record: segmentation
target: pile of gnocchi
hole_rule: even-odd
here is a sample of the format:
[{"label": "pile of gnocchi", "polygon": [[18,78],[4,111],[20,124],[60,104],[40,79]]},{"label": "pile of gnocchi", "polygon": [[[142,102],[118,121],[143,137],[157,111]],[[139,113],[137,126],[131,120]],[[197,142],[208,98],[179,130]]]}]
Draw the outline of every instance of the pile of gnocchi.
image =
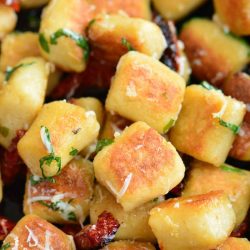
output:
[{"label": "pile of gnocchi", "polygon": [[[95,250],[249,250],[250,172],[248,168],[250,160],[250,41],[250,0],[244,0],[83,0],[0,0],[0,167],[1,173],[0,198],[1,202],[0,229],[1,250]],[[22,215],[17,221],[7,215],[16,213],[6,201],[9,193],[21,200]],[[17,183],[21,188],[10,192]]]}]

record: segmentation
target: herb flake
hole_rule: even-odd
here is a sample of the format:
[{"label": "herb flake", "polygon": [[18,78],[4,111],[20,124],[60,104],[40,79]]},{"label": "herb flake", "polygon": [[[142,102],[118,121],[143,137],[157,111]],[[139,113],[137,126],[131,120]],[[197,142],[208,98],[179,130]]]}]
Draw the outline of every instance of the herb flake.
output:
[{"label": "herb flake", "polygon": [[7,244],[2,245],[0,249],[1,250],[6,250],[11,247],[10,243],[5,243]]},{"label": "herb flake", "polygon": [[171,128],[174,126],[175,120],[174,119],[170,119],[170,120],[167,125],[163,128],[163,133],[166,134],[169,130]]},{"label": "herb flake", "polygon": [[131,44],[126,38],[122,37],[121,41],[122,45],[124,45],[127,49],[129,51],[135,51],[135,50]]},{"label": "herb flake", "polygon": [[40,45],[45,52],[49,53],[50,51],[49,44],[45,37],[43,33],[40,33],[39,36],[39,41]]},{"label": "herb flake", "polygon": [[13,67],[7,67],[5,74],[5,80],[6,82],[9,81],[9,80],[14,72],[18,69],[22,67],[30,66],[31,65],[35,63],[33,62],[29,63],[22,63]]},{"label": "herb flake", "polygon": [[88,60],[90,52],[90,48],[88,43],[86,39],[82,36],[81,35],[74,32],[68,29],[60,29],[58,30],[50,36],[50,42],[52,45],[56,45],[59,38],[63,36],[66,37],[70,38],[75,41],[78,46],[83,50],[84,58],[86,60]]},{"label": "herb flake", "polygon": [[4,126],[0,126],[0,133],[2,136],[6,138],[9,134],[9,128],[8,128]]},{"label": "herb flake", "polygon": [[76,221],[77,220],[76,215],[74,212],[69,212],[68,215],[68,220],[71,221]]},{"label": "herb flake", "polygon": [[58,169],[57,173],[55,174],[59,174],[61,171],[61,157],[57,156],[54,155],[54,153],[50,153],[49,155],[43,157],[39,160],[40,166],[40,168],[42,172],[42,175],[44,178],[48,178],[52,176],[46,176],[44,172],[44,165],[50,166],[53,161],[56,161]]},{"label": "herb flake", "polygon": [[242,170],[238,168],[236,168],[232,166],[225,164],[224,164],[220,166],[220,169],[224,171],[231,172],[239,173],[243,171]]},{"label": "herb flake", "polygon": [[31,186],[34,186],[42,182],[45,182],[56,183],[55,179],[52,177],[45,177],[47,178],[32,175],[31,174],[30,179]]},{"label": "herb flake", "polygon": [[208,90],[213,90],[218,91],[222,93],[223,92],[219,89],[213,86],[206,81],[202,81],[201,84],[202,87]]},{"label": "herb flake", "polygon": [[95,152],[97,153],[103,149],[104,147],[109,145],[113,143],[115,141],[112,139],[102,139],[97,142],[97,143]]},{"label": "herb flake", "polygon": [[220,125],[229,129],[236,135],[238,134],[240,130],[240,126],[238,126],[236,125],[225,121],[220,118],[219,119],[219,123]]},{"label": "herb flake", "polygon": [[69,153],[70,156],[76,156],[77,155],[79,151],[75,148],[72,147],[70,152]]}]

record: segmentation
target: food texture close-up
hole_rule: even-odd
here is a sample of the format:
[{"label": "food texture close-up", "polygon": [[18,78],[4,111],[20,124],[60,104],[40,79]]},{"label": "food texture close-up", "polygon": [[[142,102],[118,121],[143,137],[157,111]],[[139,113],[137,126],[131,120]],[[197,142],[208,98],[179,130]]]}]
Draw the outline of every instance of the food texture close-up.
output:
[{"label": "food texture close-up", "polygon": [[250,0],[0,0],[0,250],[250,250]]}]

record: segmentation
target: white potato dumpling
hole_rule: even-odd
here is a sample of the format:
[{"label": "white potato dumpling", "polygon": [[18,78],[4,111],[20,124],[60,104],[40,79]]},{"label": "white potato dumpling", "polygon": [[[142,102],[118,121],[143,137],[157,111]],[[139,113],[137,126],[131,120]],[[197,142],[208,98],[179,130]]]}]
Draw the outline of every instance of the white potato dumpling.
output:
[{"label": "white potato dumpling", "polygon": [[183,106],[177,121],[170,133],[170,140],[177,149],[181,152],[190,155],[199,160],[210,163],[216,166],[220,166],[226,159],[235,138],[235,134],[238,132],[240,124],[242,123],[246,110],[246,105],[230,97],[223,95],[220,91],[196,85],[189,85],[186,89]]},{"label": "white potato dumpling", "polygon": [[92,97],[84,97],[82,98],[74,98],[70,100],[71,103],[79,106],[83,108],[87,111],[94,111],[96,115],[97,119],[97,120],[101,126],[103,122],[104,110],[103,106],[101,102],[101,101],[96,98]]},{"label": "white potato dumpling", "polygon": [[[89,51],[88,43],[85,38],[78,36],[82,36],[86,25],[91,17],[89,17],[89,4],[84,0],[51,0],[46,8],[44,8],[41,21],[39,38],[40,44],[40,50],[43,56],[49,61],[53,62],[57,66],[65,71],[70,71],[81,72],[85,70],[87,61],[87,55]],[[51,44],[51,36],[61,29],[65,30],[69,33],[74,33],[68,36],[72,35],[77,41],[69,37],[62,36],[57,39],[57,44]],[[76,44],[80,39],[85,49],[80,48],[80,46]]]},{"label": "white potato dumpling", "polygon": [[229,237],[226,241],[215,249],[216,250],[250,250],[250,242],[245,238],[241,238]]},{"label": "white potato dumpling", "polygon": [[153,208],[150,212],[149,224],[151,227],[158,241],[159,245],[162,250],[204,250],[213,249],[218,245],[224,242],[233,230],[235,223],[235,215],[231,204],[226,194],[221,191],[215,191],[202,195],[192,196],[183,198],[183,197],[168,200]]},{"label": "white potato dumpling", "polygon": [[50,223],[43,219],[35,215],[27,215],[20,219],[12,231],[8,235],[4,240],[3,245],[10,244],[11,249],[39,249],[70,250],[76,250],[74,242],[73,237],[66,234],[62,231]]},{"label": "white potato dumpling", "polygon": [[22,8],[28,9],[33,8],[37,8],[42,6],[48,3],[51,0],[20,0],[20,1]]},{"label": "white potato dumpling", "polygon": [[228,196],[233,206],[235,212],[236,218],[236,228],[242,223],[246,216],[250,205],[250,172],[224,164],[219,168],[204,162],[195,161],[191,163],[191,168],[182,193],[182,196],[185,197],[202,194],[205,194],[211,191],[219,190],[223,190]]},{"label": "white potato dumpling", "polygon": [[201,5],[201,4],[205,2],[207,0],[174,0],[176,1],[170,0],[152,0],[153,4],[156,9],[165,19],[170,20],[178,20],[184,17]]},{"label": "white potato dumpling", "polygon": [[22,60],[11,70],[5,77],[10,78],[6,81],[5,79],[3,86],[0,90],[0,125],[1,129],[0,136],[0,144],[6,148],[9,146],[12,140],[16,135],[17,130],[23,129],[27,130],[42,107],[44,101],[49,72],[47,68],[47,63],[41,58],[35,57],[31,57]]},{"label": "white potato dumpling", "polygon": [[[96,119],[95,113],[92,111],[86,111],[81,107],[62,101],[57,101],[45,104],[30,128],[17,145],[19,154],[32,173],[39,176],[48,177],[59,174],[60,172],[75,155],[76,154],[71,152],[79,152],[97,138],[100,126]],[[48,133],[50,137],[48,141]]]},{"label": "white potato dumpling", "polygon": [[100,250],[155,250],[156,248],[150,243],[139,242],[133,241],[127,241],[123,240],[125,241],[119,241],[113,242],[109,244]]},{"label": "white potato dumpling", "polygon": [[0,40],[2,40],[6,35],[14,30],[17,22],[17,16],[14,10],[10,7],[3,4],[0,4]]},{"label": "white potato dumpling", "polygon": [[104,14],[95,18],[93,22],[88,29],[88,37],[93,48],[99,51],[103,58],[116,62],[117,62],[122,55],[127,53],[128,51],[132,49],[152,57],[156,59],[160,58],[167,45],[165,38],[161,30],[157,25],[152,22],[142,19],[129,17],[125,15],[110,15]]},{"label": "white potato dumpling", "polygon": [[119,229],[115,235],[115,240],[130,240],[147,241],[155,243],[156,239],[148,223],[149,215],[149,211],[161,201],[165,199],[161,197],[158,199],[153,200],[129,212],[124,211],[121,205],[116,202],[115,198],[107,189],[102,186],[97,184],[95,188],[94,195],[90,205],[90,218],[91,224],[95,224],[100,214],[105,211],[109,212],[119,221],[120,225]]},{"label": "white potato dumpling", "polygon": [[12,67],[16,65],[20,60],[25,58],[26,57],[35,57],[40,56],[39,46],[38,39],[38,35],[37,33],[29,32],[18,33],[20,32],[16,33],[13,33],[9,34],[4,38],[2,42],[0,67],[2,71],[6,71],[7,67]]},{"label": "white potato dumpling", "polygon": [[61,174],[49,180],[43,179],[28,172],[25,190],[24,203],[24,214],[35,214],[44,219],[52,223],[63,224],[81,224],[81,226],[89,214],[90,202],[93,194],[94,182],[94,172],[92,163],[79,157],[69,162],[66,167],[62,170]]},{"label": "white potato dumpling", "polygon": [[95,156],[93,164],[97,181],[108,189],[115,197],[117,201],[123,208],[127,212],[132,210],[158,197],[167,193],[173,188],[180,183],[184,176],[185,167],[179,155],[171,143],[166,141],[158,132],[143,122],[137,122],[125,129],[121,135],[115,138],[114,143],[105,147]]},{"label": "white potato dumpling", "polygon": [[111,112],[113,111],[126,118],[133,121],[144,121],[160,133],[166,133],[174,124],[179,114],[184,96],[185,88],[186,85],[184,79],[159,61],[141,53],[132,51],[123,56],[120,60],[106,100],[106,109]]}]

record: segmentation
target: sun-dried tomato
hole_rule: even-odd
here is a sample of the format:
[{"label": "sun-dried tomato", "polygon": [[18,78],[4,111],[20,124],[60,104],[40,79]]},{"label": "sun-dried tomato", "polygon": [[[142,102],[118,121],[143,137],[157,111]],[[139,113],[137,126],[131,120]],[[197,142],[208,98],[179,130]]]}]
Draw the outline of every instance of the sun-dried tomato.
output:
[{"label": "sun-dried tomato", "polygon": [[24,167],[23,161],[21,159],[18,153],[17,148],[17,144],[19,140],[23,137],[26,131],[24,130],[19,130],[16,132],[16,136],[12,141],[8,149],[3,151],[2,154],[0,165],[2,178],[4,184],[10,184],[14,181],[16,177],[21,171]]},{"label": "sun-dried tomato", "polygon": [[174,22],[169,20],[167,21],[161,16],[160,15],[156,15],[153,20],[161,29],[164,35],[167,42],[167,47],[165,50],[161,59],[162,62],[169,67],[174,70],[178,72],[180,68],[179,60],[180,56],[180,48],[179,50],[177,35],[175,26]]},{"label": "sun-dried tomato", "polygon": [[3,241],[5,238],[15,226],[17,224],[7,218],[6,217],[0,216],[0,241]]},{"label": "sun-dried tomato", "polygon": [[20,11],[20,1],[18,0],[0,0],[0,3],[4,4],[13,8],[16,12]]},{"label": "sun-dried tomato", "polygon": [[90,225],[86,226],[77,234],[74,237],[77,248],[77,249],[82,250],[97,249],[95,248],[101,247],[105,245],[111,241],[115,236],[116,233],[119,228],[120,225],[118,221],[113,217],[111,213],[105,211],[100,215],[99,216],[96,225]]},{"label": "sun-dried tomato", "polygon": [[65,225],[59,229],[63,230],[62,231],[68,235],[74,236],[81,230],[81,226],[80,225],[68,224],[69,225]]},{"label": "sun-dried tomato", "polygon": [[233,237],[240,237],[238,238],[244,237],[246,233],[249,228],[248,222],[249,220],[249,216],[247,216],[247,218],[232,232],[230,236]]}]

